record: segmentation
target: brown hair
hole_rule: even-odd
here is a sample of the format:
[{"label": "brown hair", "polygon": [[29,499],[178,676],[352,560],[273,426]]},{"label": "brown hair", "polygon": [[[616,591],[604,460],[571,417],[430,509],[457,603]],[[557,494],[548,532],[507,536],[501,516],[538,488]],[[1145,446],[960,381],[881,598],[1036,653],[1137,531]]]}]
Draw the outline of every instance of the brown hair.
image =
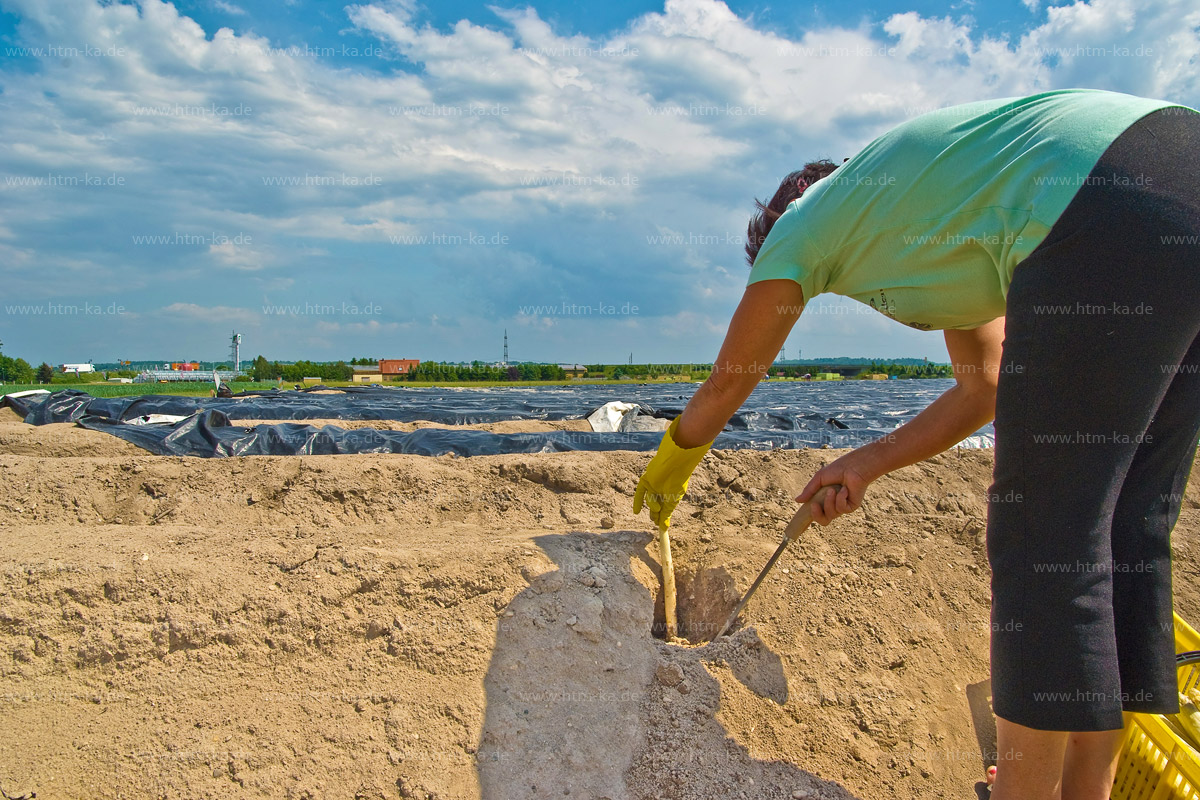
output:
[{"label": "brown hair", "polygon": [[808,186],[832,173],[839,166],[828,160],[819,160],[805,165],[803,169],[789,173],[782,181],[773,198],[767,204],[755,199],[757,210],[748,224],[745,248],[748,263],[752,266],[762,245],[777,219],[782,215],[789,203],[800,197]]}]

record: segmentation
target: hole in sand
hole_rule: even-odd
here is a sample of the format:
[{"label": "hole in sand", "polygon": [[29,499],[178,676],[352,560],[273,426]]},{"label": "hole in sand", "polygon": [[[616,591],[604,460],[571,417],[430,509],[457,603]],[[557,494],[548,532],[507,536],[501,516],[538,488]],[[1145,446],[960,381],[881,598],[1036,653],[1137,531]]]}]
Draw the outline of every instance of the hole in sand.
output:
[{"label": "hole in sand", "polygon": [[[676,583],[678,636],[692,644],[698,644],[712,640],[721,628],[741,598],[733,578],[724,567],[692,568],[680,568],[677,562],[676,567]],[[666,639],[666,631],[664,604],[660,584],[653,587],[655,602],[654,621],[652,627],[652,634],[655,638]]]}]

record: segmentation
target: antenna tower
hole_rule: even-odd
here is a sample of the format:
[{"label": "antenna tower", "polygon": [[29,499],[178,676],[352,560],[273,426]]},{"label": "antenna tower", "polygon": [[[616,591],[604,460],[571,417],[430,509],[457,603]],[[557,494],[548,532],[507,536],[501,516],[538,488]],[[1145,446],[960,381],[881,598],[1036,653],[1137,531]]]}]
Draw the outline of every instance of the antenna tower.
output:
[{"label": "antenna tower", "polygon": [[231,354],[232,367],[235,376],[240,373],[240,346],[242,339],[242,335],[233,331],[231,338],[230,354]]}]

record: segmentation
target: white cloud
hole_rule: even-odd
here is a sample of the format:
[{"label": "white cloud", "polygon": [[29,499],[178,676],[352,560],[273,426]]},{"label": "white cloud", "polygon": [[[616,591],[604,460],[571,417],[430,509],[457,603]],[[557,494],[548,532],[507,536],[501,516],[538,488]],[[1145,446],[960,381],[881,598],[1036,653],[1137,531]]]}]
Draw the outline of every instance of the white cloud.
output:
[{"label": "white cloud", "polygon": [[221,265],[233,269],[251,271],[263,268],[264,264],[263,256],[255,250],[248,247],[238,245],[229,239],[209,245],[208,251],[215,261]]},{"label": "white cloud", "polygon": [[1192,0],[1163,0],[1150,4],[1127,0],[1095,0],[1048,8],[1046,22],[1021,38],[1019,52],[1041,66],[1044,78],[1055,86],[1089,86],[1176,100],[1195,106],[1200,89],[1200,9]]},{"label": "white cloud", "polygon": [[171,319],[203,322],[224,323],[232,322],[241,325],[258,325],[261,321],[261,315],[249,309],[227,306],[213,306],[207,307],[192,303],[176,302],[158,309],[157,316]]},{"label": "white cloud", "polygon": [[217,9],[236,16],[244,16],[247,12],[242,8],[224,0],[212,0],[212,5]]},{"label": "white cloud", "polygon": [[[778,176],[807,157],[846,157],[882,131],[920,111],[964,101],[1072,86],[1107,88],[1195,103],[1200,100],[1200,11],[1192,0],[1095,0],[1052,7],[1015,42],[981,35],[966,21],[899,12],[878,24],[810,29],[794,40],[757,27],[714,0],[674,0],[600,39],[558,34],[530,7],[440,29],[421,24],[413,2],[350,4],[343,12],[354,32],[374,37],[405,69],[355,69],[280,49],[261,36],[228,28],[207,32],[168,3],[111,4],[82,0],[7,0],[24,44],[90,46],[113,56],[34,59],[36,68],[5,71],[0,102],[0,170],[10,175],[117,175],[124,185],[92,192],[0,187],[5,251],[17,262],[92,264],[105,280],[145,290],[148,309],[162,293],[208,289],[214,265],[242,290],[347,295],[346,285],[369,286],[398,316],[377,325],[433,316],[444,324],[414,327],[412,347],[469,347],[504,324],[518,326],[518,310],[532,289],[554,296],[642,297],[640,323],[697,347],[679,359],[714,352],[745,278],[740,243],[722,241],[743,231],[753,197],[769,193]],[[193,229],[253,233],[253,245],[131,249],[128,235]],[[462,236],[480,232],[508,237],[504,246],[415,248],[388,244],[396,236]],[[717,237],[718,243],[668,247],[647,240],[658,231]],[[30,297],[64,291],[24,278],[15,284]],[[367,337],[387,330],[363,324],[355,333]],[[236,20],[238,6],[212,0]],[[530,334],[556,326],[524,323]]]},{"label": "white cloud", "polygon": [[895,46],[897,54],[904,60],[916,56],[929,61],[953,60],[960,57],[970,57],[974,50],[969,27],[946,18],[937,19],[923,18],[916,12],[906,12],[891,16],[883,26],[884,32],[899,39]]}]

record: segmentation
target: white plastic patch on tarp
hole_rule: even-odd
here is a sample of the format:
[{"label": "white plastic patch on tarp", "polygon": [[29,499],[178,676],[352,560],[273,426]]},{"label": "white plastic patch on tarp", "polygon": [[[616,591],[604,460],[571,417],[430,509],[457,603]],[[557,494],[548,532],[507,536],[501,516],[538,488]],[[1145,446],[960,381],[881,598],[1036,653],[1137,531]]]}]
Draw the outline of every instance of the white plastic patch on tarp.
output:
[{"label": "white plastic patch on tarp", "polygon": [[970,449],[981,449],[994,448],[995,444],[995,434],[987,433],[981,434],[973,434],[967,437],[956,445],[957,448]]},{"label": "white plastic patch on tarp", "polygon": [[664,431],[670,426],[670,419],[656,417],[651,414],[653,410],[639,404],[620,401],[611,401],[599,407],[586,418],[594,432],[620,432],[624,433]]},{"label": "white plastic patch on tarp", "polygon": [[619,430],[622,421],[627,413],[637,413],[638,404],[619,401],[611,401],[599,407],[586,418],[594,432],[615,432]]},{"label": "white plastic patch on tarp", "polygon": [[32,396],[40,394],[50,394],[50,390],[37,389],[32,390],[26,390],[24,391],[7,393],[7,396],[17,398]]},{"label": "white plastic patch on tarp", "polygon": [[193,415],[148,414],[133,418],[124,420],[124,424],[135,425],[167,424],[175,424]]}]

